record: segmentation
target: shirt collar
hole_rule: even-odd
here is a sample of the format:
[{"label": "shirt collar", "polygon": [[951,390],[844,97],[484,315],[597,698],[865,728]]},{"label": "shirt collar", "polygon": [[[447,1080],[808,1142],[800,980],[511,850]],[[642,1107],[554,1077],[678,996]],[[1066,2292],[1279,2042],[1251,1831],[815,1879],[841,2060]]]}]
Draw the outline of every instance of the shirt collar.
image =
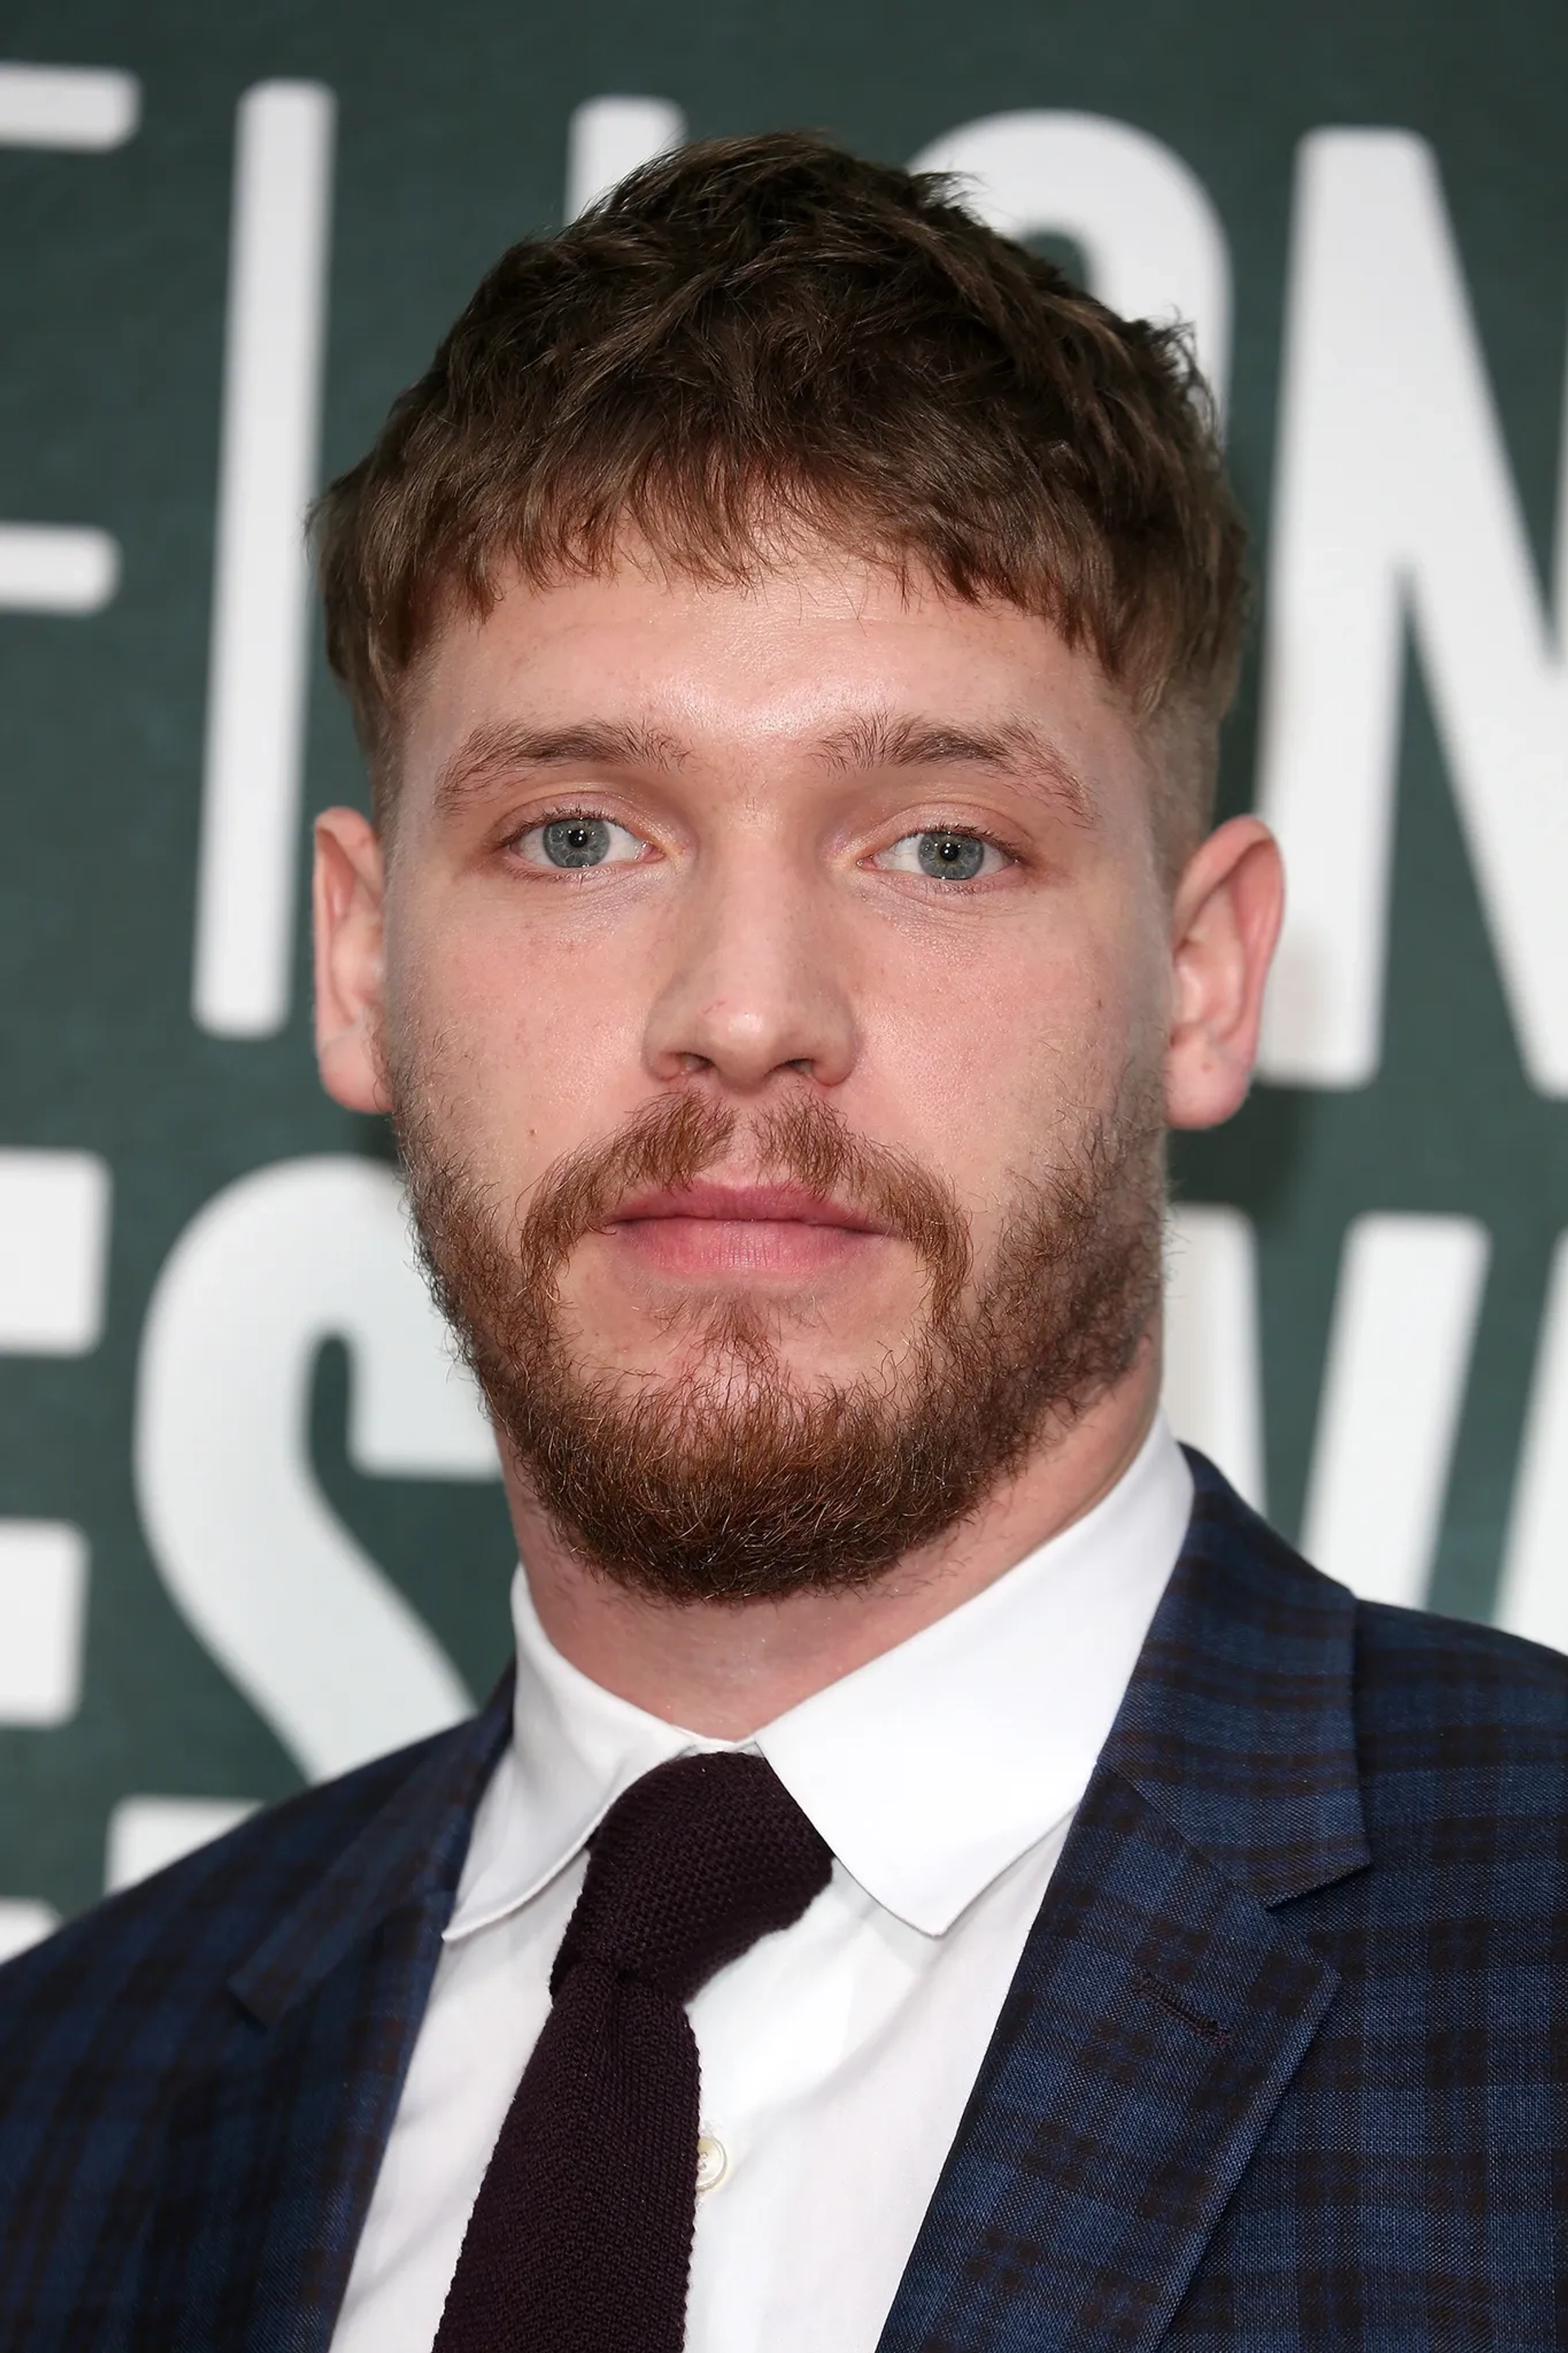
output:
[{"label": "shirt collar", "polygon": [[773,1721],[744,1744],[706,1739],[654,1716],[589,1681],[553,1648],[540,1625],[521,1568],[511,1588],[518,1662],[513,1737],[481,1805],[447,1938],[465,1937],[524,1904],[578,1853],[609,1807],[641,1775],[671,1757],[742,1746],[761,1752],[854,1879],[883,1907],[923,1933],[940,1936],[998,1874],[1063,1820],[1078,1803],[1109,1733],[1183,1540],[1191,1509],[1192,1475],[1161,1416],[1129,1470],[1091,1511],[958,1608]]}]

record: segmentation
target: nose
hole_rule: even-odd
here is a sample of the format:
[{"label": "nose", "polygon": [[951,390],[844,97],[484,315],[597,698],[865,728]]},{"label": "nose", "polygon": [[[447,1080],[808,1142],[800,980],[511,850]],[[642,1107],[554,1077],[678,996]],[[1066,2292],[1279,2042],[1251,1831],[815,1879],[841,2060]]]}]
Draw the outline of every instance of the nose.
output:
[{"label": "nose", "polygon": [[829,882],[768,845],[759,844],[714,862],[689,886],[672,917],[666,976],[651,1008],[645,1038],[648,1068],[662,1080],[709,1072],[726,1088],[743,1094],[757,1092],[784,1072],[801,1072],[826,1088],[840,1084],[855,1064],[858,1039],[852,999],[851,946]]}]

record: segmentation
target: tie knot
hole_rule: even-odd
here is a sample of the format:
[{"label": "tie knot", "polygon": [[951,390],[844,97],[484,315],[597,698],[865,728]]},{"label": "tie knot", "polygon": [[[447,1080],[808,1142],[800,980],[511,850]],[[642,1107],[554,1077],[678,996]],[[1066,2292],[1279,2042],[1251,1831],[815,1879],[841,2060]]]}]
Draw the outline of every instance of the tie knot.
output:
[{"label": "tie knot", "polygon": [[552,1974],[552,1991],[579,1960],[594,1961],[687,2002],[721,1967],[740,1957],[763,1935],[792,1925],[830,1879],[831,1852],[763,1757],[741,1752],[677,1758],[646,1774],[614,1804],[593,1837],[584,1884]]}]

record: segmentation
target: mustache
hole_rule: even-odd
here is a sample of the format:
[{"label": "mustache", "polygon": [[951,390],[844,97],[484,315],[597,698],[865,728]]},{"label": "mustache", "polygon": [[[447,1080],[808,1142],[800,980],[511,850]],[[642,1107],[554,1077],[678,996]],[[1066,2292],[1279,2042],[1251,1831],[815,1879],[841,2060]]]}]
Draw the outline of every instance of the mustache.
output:
[{"label": "mustache", "polygon": [[930,1272],[932,1316],[950,1317],[970,1275],[973,1256],[968,1223],[951,1187],[904,1152],[856,1134],[835,1109],[815,1097],[800,1096],[743,1122],[738,1110],[693,1092],[655,1099],[608,1136],[579,1145],[546,1169],[521,1219],[517,1245],[525,1280],[548,1291],[576,1244],[611,1219],[620,1203],[644,1189],[679,1191],[713,1169],[742,1135],[762,1177],[788,1181],[870,1217],[913,1249]]}]

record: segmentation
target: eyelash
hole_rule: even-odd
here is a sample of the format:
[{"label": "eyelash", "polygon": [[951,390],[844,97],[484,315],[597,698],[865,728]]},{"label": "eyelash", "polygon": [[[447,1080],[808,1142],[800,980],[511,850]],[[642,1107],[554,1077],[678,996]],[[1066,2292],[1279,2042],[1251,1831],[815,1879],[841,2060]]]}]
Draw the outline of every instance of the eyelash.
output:
[{"label": "eyelash", "polygon": [[[1005,859],[1011,869],[1024,865],[1026,856],[1020,845],[971,821],[959,821],[941,818],[928,818],[910,828],[883,847],[889,850],[901,841],[924,835],[952,835],[964,839],[978,841]],[[977,877],[968,881],[953,879],[942,881],[938,886],[944,896],[973,892],[999,879],[995,875]]]},{"label": "eyelash", "polygon": [[914,834],[951,834],[980,841],[995,849],[1014,862],[1022,862],[1024,853],[1020,845],[1005,839],[999,833],[970,821],[950,821],[942,817],[933,820],[926,820],[908,829]]},{"label": "eyelash", "polygon": [[588,821],[622,822],[617,818],[613,818],[605,807],[574,802],[548,807],[530,817],[526,824],[511,828],[509,839],[518,839],[552,824],[580,820]]},{"label": "eyelash", "polygon": [[529,836],[553,825],[579,821],[592,821],[616,825],[640,840],[645,839],[638,830],[604,807],[575,802],[550,807],[531,816],[523,825],[509,824],[500,847],[514,848]]}]

